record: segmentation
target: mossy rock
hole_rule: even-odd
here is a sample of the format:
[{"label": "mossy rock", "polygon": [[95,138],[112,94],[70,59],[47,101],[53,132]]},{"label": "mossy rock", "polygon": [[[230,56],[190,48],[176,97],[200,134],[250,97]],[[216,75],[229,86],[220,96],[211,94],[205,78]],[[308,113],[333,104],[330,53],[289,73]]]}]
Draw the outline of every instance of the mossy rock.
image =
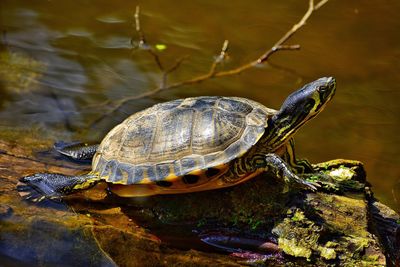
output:
[{"label": "mossy rock", "polygon": [[[130,199],[125,199],[107,195],[101,186],[70,197],[64,204],[45,203],[38,205],[22,202],[15,189],[18,177],[35,172],[58,172],[66,174],[78,174],[91,166],[82,166],[56,159],[49,161],[27,144],[21,142],[0,141],[0,168],[2,172],[0,183],[0,254],[2,259],[11,261],[17,257],[24,258],[26,263],[48,265],[73,255],[79,255],[79,264],[131,266],[208,266],[212,265],[233,266],[248,265],[245,259],[230,256],[226,253],[217,253],[204,245],[198,247],[199,233],[218,231],[227,231],[242,240],[258,239],[276,243],[276,252],[244,251],[250,255],[265,255],[252,260],[253,264],[298,266],[305,265],[330,266],[334,265],[355,266],[375,266],[394,265],[398,259],[400,228],[398,215],[375,200],[366,185],[365,174],[362,164],[356,161],[337,160],[316,165],[317,173],[304,177],[310,180],[320,180],[322,187],[316,192],[293,189],[285,193],[283,184],[265,174],[235,187],[198,193]],[[47,252],[54,238],[68,241],[55,247],[58,257]],[[35,147],[45,148],[50,142],[35,137]],[[26,137],[18,140],[30,140]],[[36,255],[30,258],[26,255]]]}]

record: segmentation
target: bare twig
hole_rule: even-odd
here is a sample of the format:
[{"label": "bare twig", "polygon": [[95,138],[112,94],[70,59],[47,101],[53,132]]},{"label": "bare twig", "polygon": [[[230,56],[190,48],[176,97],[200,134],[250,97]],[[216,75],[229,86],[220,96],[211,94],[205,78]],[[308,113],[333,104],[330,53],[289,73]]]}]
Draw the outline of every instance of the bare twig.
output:
[{"label": "bare twig", "polygon": [[314,10],[317,10],[328,2],[330,0],[322,0],[314,6]]},{"label": "bare twig", "polygon": [[229,42],[230,41],[226,40],[224,42],[220,53],[216,58],[210,68],[209,74],[212,78],[216,72],[218,65],[219,65],[225,60],[227,56],[227,52],[229,44]]},{"label": "bare twig", "polygon": [[[146,42],[144,34],[141,30],[140,21],[140,6],[136,6],[136,8],[134,16],[135,20],[134,21],[134,27],[139,36],[139,42],[138,46],[141,47],[147,44],[146,43]],[[133,39],[131,39],[131,44],[133,44]]]},{"label": "bare twig", "polygon": [[161,84],[160,89],[164,89],[167,85],[167,81],[168,75],[178,69],[182,63],[187,57],[188,56],[183,56],[185,57],[182,57],[177,60],[176,61],[174,65],[173,65],[168,69],[164,71]]},{"label": "bare twig", "polygon": [[[269,49],[254,60],[235,68],[227,70],[222,70],[218,71],[217,68],[226,57],[229,43],[226,39],[219,55],[212,64],[208,73],[202,74],[190,79],[170,84],[167,84],[167,75],[178,68],[182,62],[184,58],[177,61],[172,67],[165,71],[157,54],[151,47],[146,49],[148,51],[152,54],[159,68],[163,73],[161,82],[159,87],[141,94],[129,96],[112,102],[112,106],[99,118],[91,124],[92,126],[120,108],[121,106],[130,101],[139,99],[159,93],[161,91],[175,88],[186,85],[198,83],[214,78],[234,75],[239,74],[247,70],[265,62],[268,61],[271,56],[279,51],[288,50],[300,50],[300,44],[290,45],[285,44],[297,31],[305,25],[307,21],[313,13],[327,3],[330,0],[322,0],[316,4],[314,4],[314,0],[309,0],[308,9],[301,19],[288,31]],[[140,27],[139,13],[140,9],[137,6],[135,14],[135,27],[140,39],[138,44],[147,47],[144,35]]]},{"label": "bare twig", "polygon": [[[183,61],[187,57],[185,56],[177,60],[174,65],[173,65],[166,70],[157,52],[153,47],[147,44],[146,39],[144,33],[141,28],[140,17],[140,8],[141,7],[137,6],[135,11],[134,18],[134,27],[139,37],[139,41],[137,46],[133,43],[135,43],[132,37],[131,41],[131,45],[140,49],[146,50],[154,59],[159,69],[162,73],[162,76],[159,88],[151,91],[156,92],[165,88],[166,86],[168,75],[174,71],[179,68]],[[146,95],[147,97],[147,92]]]},{"label": "bare twig", "polygon": [[140,17],[140,6],[136,6],[136,8],[134,16],[134,27],[139,37],[139,41],[137,45],[135,45],[135,42],[133,38],[131,40],[131,45],[135,48],[141,49],[147,51],[154,59],[160,71],[164,72],[164,68],[160,58],[156,51],[154,51],[154,48],[148,45],[145,37],[144,33],[141,28]]}]

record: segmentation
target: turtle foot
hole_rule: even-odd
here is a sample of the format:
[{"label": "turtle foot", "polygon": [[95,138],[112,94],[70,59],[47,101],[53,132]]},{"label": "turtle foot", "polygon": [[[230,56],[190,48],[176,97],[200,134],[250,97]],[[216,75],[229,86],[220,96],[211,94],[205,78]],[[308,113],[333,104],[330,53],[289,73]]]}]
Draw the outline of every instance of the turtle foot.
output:
[{"label": "turtle foot", "polygon": [[54,143],[54,149],[59,153],[73,160],[83,162],[90,162],[95,154],[98,147],[97,143],[96,145],[91,145],[81,142],[70,142],[70,143],[62,141],[57,141],[59,142]]},{"label": "turtle foot", "polygon": [[24,199],[33,202],[39,202],[46,198],[45,197],[32,187],[24,183],[20,182],[17,183],[17,188],[19,195]]},{"label": "turtle foot", "polygon": [[54,186],[54,180],[51,179],[58,175],[54,174],[38,173],[40,174],[36,174],[20,178],[19,182],[18,182],[16,187],[19,194],[23,199],[33,202],[39,202],[45,199],[49,199],[57,201],[60,201],[62,195],[56,191],[57,187]]},{"label": "turtle foot", "polygon": [[25,200],[36,203],[41,202],[46,199],[49,199],[56,202],[61,202],[61,196],[51,196],[51,197],[43,195],[40,191],[31,186],[27,184],[22,182],[18,182],[17,185],[17,189],[20,196]]}]

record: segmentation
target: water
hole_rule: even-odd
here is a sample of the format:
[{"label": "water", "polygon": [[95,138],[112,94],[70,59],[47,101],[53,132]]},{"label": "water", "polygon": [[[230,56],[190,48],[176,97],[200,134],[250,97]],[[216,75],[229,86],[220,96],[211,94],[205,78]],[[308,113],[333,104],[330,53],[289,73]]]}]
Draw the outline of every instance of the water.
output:
[{"label": "water", "polygon": [[[288,44],[301,44],[301,51],[286,51],[275,54],[270,61],[274,64],[252,69],[240,75],[210,80],[200,84],[180,87],[127,103],[115,112],[94,125],[89,125],[106,111],[108,106],[99,105],[107,100],[117,100],[130,95],[136,95],[157,87],[160,82],[160,73],[152,57],[144,51],[132,51],[130,41],[132,36],[137,37],[132,26],[135,6],[141,4],[141,24],[149,43],[165,45],[166,49],[159,53],[165,67],[172,66],[177,58],[189,55],[180,68],[169,77],[170,81],[181,81],[207,72],[225,39],[230,40],[229,61],[222,67],[231,68],[255,59],[283,35],[305,12],[308,1],[187,1],[175,5],[170,1],[155,1],[137,2],[93,0],[76,3],[69,1],[55,1],[1,0],[0,5],[0,29],[3,34],[1,63],[3,70],[0,85],[0,126],[33,128],[52,133],[55,139],[65,138],[72,140],[98,141],[110,129],[128,115],[157,103],[178,98],[202,95],[225,95],[247,97],[277,109],[288,94],[305,83],[322,76],[331,75],[336,77],[338,82],[337,94],[326,110],[296,135],[298,154],[315,162],[338,158],[358,159],[365,162],[369,180],[377,197],[396,210],[400,210],[399,128],[400,68],[400,21],[397,16],[400,9],[400,2],[395,0],[379,0],[346,2],[332,0],[312,16],[305,27],[299,31]],[[16,78],[9,69],[22,74]],[[5,64],[11,61],[14,68]]]}]

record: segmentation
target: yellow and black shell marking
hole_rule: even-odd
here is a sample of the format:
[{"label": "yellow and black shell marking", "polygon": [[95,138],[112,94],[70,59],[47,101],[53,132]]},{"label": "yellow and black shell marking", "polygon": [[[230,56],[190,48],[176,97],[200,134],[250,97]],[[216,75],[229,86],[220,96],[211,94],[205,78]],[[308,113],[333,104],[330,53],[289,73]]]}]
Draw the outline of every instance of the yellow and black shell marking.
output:
[{"label": "yellow and black shell marking", "polygon": [[185,190],[204,184],[226,172],[230,162],[246,153],[250,148],[254,146],[264,133],[268,120],[276,111],[265,107],[255,101],[236,97],[212,97],[198,97],[176,100],[156,105],[131,116],[108,133],[101,143],[93,160],[93,172],[109,183],[123,185],[153,185],[170,190]]}]

